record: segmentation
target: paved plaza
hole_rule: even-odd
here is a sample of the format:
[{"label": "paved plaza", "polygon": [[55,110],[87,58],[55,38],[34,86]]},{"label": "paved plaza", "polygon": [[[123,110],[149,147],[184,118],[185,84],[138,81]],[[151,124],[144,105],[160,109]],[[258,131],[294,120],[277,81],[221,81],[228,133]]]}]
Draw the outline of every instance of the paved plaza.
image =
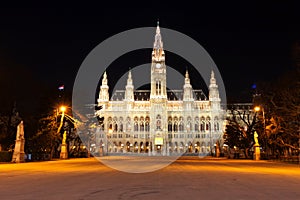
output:
[{"label": "paved plaza", "polygon": [[[72,159],[55,161],[23,163],[19,164],[0,164],[0,200],[13,199],[72,199],[76,200],[99,199],[114,199],[118,200],[133,199],[153,200],[156,199],[223,199],[300,199],[300,166],[296,164],[287,164],[275,162],[263,161],[215,159],[200,159],[197,157],[183,157],[174,162],[166,167],[156,171],[147,173],[127,173],[110,168],[93,158]],[[112,157],[106,159],[111,159],[121,163],[124,158],[120,157]]]}]

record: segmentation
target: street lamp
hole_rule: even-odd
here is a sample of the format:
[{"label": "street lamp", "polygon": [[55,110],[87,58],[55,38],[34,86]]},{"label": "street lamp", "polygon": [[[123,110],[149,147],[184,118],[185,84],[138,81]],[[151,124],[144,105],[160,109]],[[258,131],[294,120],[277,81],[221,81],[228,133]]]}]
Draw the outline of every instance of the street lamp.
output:
[{"label": "street lamp", "polygon": [[[61,146],[60,158],[63,159],[67,159],[68,157],[67,147],[66,140],[66,131],[64,131],[63,136],[63,138]],[[61,129],[63,125],[63,121],[65,116],[66,107],[65,106],[61,106],[60,109],[61,113],[62,111],[61,117],[60,124],[58,128],[57,133],[60,133]]]},{"label": "street lamp", "polygon": [[[64,119],[65,117],[70,120],[70,122],[74,124],[75,128],[78,122],[77,120],[65,113],[67,109],[67,107],[62,105],[59,109],[61,113],[61,117],[60,124],[57,131],[57,134],[59,134],[63,125]],[[61,145],[61,149],[60,158],[63,159],[67,159],[68,157],[67,145],[66,141],[67,135],[66,131],[64,131],[63,136],[62,144]]]},{"label": "street lamp", "polygon": [[62,112],[61,117],[60,124],[58,128],[57,133],[59,133],[60,132],[63,125],[64,116],[65,116],[66,107],[64,106],[62,106],[58,109]]}]

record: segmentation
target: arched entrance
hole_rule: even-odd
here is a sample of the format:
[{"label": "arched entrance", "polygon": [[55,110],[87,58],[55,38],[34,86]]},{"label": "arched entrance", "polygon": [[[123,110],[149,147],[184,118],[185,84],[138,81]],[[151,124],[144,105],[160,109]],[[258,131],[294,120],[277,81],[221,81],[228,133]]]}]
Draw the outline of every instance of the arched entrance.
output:
[{"label": "arched entrance", "polygon": [[126,151],[129,152],[130,152],[130,143],[131,142],[127,141],[126,146]]},{"label": "arched entrance", "polygon": [[178,143],[176,141],[174,144],[174,148],[172,149],[174,149],[174,153],[178,153]]},{"label": "arched entrance", "polygon": [[139,146],[137,141],[136,143],[135,141],[134,146],[134,153],[138,153]]},{"label": "arched entrance", "polygon": [[171,142],[169,142],[168,146],[168,150],[170,154],[173,153],[173,143]]},{"label": "arched entrance", "polygon": [[147,143],[146,141],[145,152],[148,153],[150,149],[150,145],[148,141]]},{"label": "arched entrance", "polygon": [[191,142],[189,140],[188,145],[188,153],[192,153],[193,151],[193,146]]},{"label": "arched entrance", "polygon": [[195,148],[195,153],[199,153],[200,151],[200,142],[199,141],[194,144]]},{"label": "arched entrance", "polygon": [[145,151],[145,147],[143,142],[140,142],[140,153],[144,153]]}]

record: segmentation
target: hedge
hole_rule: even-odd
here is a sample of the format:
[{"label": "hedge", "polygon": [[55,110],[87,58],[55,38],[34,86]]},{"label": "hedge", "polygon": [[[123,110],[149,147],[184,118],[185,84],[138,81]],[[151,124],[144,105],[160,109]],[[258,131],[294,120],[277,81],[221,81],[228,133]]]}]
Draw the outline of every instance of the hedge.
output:
[{"label": "hedge", "polygon": [[13,152],[4,151],[0,151],[0,162],[11,162],[12,158]]}]

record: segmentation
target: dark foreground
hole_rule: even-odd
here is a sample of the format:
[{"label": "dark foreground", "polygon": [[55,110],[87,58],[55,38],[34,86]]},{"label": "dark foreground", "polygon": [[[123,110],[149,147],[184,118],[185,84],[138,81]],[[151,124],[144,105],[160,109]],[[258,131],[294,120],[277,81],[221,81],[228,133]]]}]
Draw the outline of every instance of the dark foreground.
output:
[{"label": "dark foreground", "polygon": [[[162,169],[157,171],[146,173],[127,173],[118,171],[110,168],[100,163],[96,160],[92,158],[74,159],[59,161],[40,162],[16,164],[0,164],[0,199],[73,199],[77,200],[94,199],[116,199],[120,200],[127,199],[141,199],[145,200],[164,199],[233,199],[300,199],[300,169],[299,165],[295,165],[262,161],[257,162],[244,160],[206,160],[195,158],[182,158]],[[117,156],[115,159],[121,160]]]}]

